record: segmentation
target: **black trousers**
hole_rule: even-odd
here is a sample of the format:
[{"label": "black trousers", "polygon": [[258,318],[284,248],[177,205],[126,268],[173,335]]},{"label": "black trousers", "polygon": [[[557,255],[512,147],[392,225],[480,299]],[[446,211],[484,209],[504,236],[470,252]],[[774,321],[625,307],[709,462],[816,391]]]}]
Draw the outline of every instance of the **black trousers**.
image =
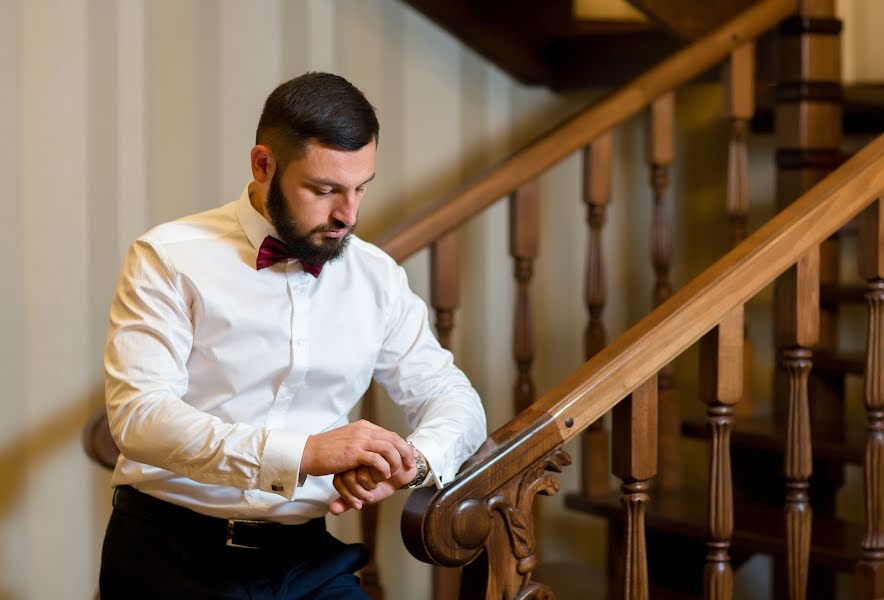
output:
[{"label": "black trousers", "polygon": [[272,527],[267,531],[246,530],[235,541],[263,547],[257,549],[228,546],[227,521],[204,516],[157,499],[125,486],[118,489],[103,545],[100,578],[100,595],[103,600],[134,599],[255,599],[368,600],[354,573],[365,565],[368,559],[367,549],[362,544],[344,544],[326,532],[324,518],[303,525]]}]

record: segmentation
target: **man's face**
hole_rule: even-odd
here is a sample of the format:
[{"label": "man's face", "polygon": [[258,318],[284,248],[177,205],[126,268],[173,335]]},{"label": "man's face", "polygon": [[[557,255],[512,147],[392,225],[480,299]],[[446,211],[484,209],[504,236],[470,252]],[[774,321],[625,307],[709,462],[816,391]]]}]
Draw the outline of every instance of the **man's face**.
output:
[{"label": "man's face", "polygon": [[268,188],[266,207],[272,223],[282,239],[296,255],[307,262],[320,264],[337,258],[341,255],[349,240],[350,233],[356,224],[358,211],[367,184],[374,178],[376,159],[376,143],[372,142],[357,151],[338,150],[309,141],[301,158],[290,160],[281,175],[279,168],[275,171]]}]

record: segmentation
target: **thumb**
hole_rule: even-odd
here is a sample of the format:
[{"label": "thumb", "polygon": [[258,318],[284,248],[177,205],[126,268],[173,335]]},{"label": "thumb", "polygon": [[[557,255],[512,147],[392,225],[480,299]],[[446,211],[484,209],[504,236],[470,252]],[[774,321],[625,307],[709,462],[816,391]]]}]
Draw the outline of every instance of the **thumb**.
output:
[{"label": "thumb", "polygon": [[351,507],[347,504],[340,496],[329,505],[330,512],[334,515],[339,515],[345,512]]}]

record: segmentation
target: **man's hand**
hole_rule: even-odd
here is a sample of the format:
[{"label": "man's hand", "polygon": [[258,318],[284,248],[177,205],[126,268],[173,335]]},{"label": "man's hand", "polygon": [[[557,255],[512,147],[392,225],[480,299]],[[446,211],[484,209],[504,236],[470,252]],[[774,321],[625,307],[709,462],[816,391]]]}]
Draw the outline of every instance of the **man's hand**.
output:
[{"label": "man's hand", "polygon": [[308,436],[302,456],[300,472],[316,476],[331,474],[339,474],[362,467],[370,468],[376,472],[378,481],[388,480],[404,470],[415,471],[415,460],[412,447],[396,433],[384,429],[365,420],[361,420],[320,434]]},{"label": "man's hand", "polygon": [[[351,508],[360,509],[366,504],[372,504],[382,501],[412,481],[417,474],[417,467],[416,462],[411,468],[402,470],[386,480],[374,469],[366,467],[361,467],[335,475],[333,483],[340,496],[330,504],[329,509],[332,514],[339,515]],[[412,452],[417,453],[417,449]]]}]

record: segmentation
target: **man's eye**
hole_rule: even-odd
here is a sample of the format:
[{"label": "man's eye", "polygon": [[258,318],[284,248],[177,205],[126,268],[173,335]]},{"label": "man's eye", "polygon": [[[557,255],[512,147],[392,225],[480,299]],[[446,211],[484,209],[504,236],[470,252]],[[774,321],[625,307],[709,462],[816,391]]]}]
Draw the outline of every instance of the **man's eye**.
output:
[{"label": "man's eye", "polygon": [[357,193],[361,194],[365,192],[365,188],[363,187],[357,187],[356,190]]},{"label": "man's eye", "polygon": [[318,195],[323,196],[329,195],[334,191],[330,189],[326,190],[326,189],[315,188],[314,192]]}]

